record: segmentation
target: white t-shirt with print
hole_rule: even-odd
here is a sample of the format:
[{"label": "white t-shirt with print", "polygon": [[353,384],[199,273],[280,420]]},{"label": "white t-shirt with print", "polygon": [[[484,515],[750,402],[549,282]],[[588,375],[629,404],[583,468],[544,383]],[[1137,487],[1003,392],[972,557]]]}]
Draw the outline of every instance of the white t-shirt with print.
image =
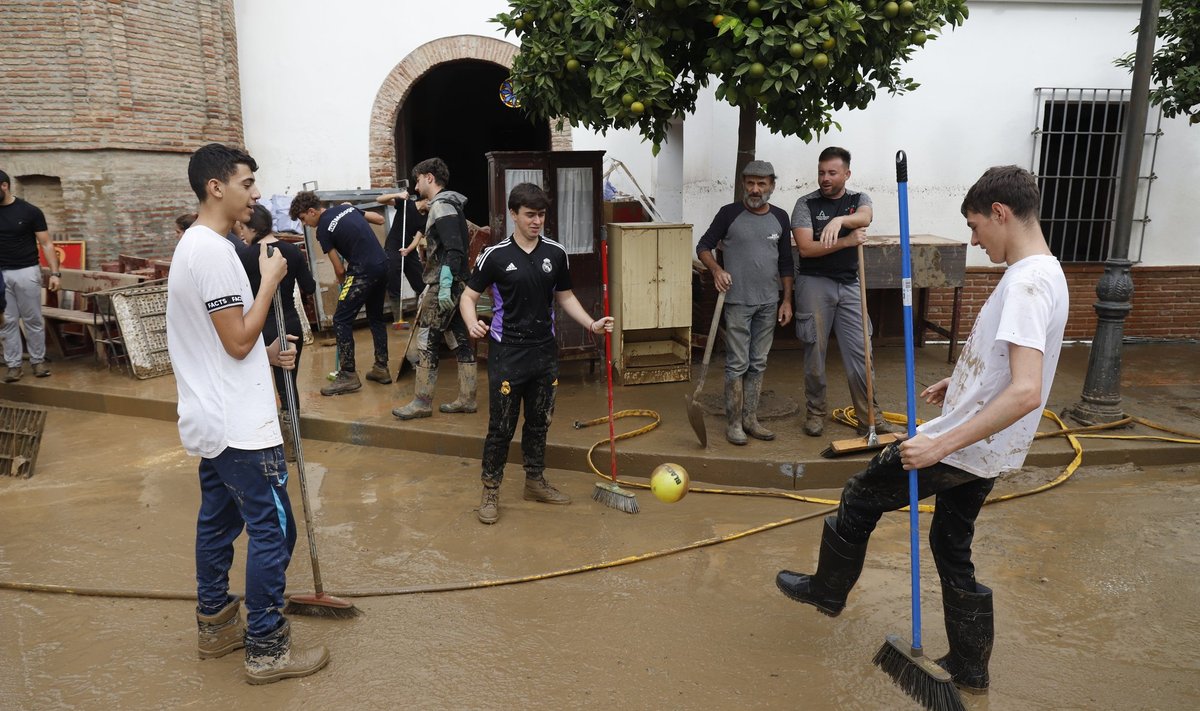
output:
[{"label": "white t-shirt with print", "polygon": [[177,383],[179,428],[182,443],[187,453],[211,459],[229,447],[246,450],[266,449],[282,443],[271,371],[262,337],[241,361],[228,354],[218,336],[210,314],[225,308],[241,308],[245,313],[252,305],[253,297],[248,278],[232,244],[225,237],[202,225],[194,225],[185,232],[175,248],[168,280],[167,323],[168,350]]},{"label": "white t-shirt with print", "polygon": [[949,455],[942,462],[984,478],[992,478],[1022,466],[1048,398],[1059,358],[1069,302],[1066,280],[1058,260],[1051,255],[1036,255],[1022,259],[1009,267],[979,313],[969,338],[957,362],[945,395],[942,414],[919,427],[919,432],[933,438],[965,423],[1010,384],[1009,343],[1043,352],[1041,406],[1008,427]]}]

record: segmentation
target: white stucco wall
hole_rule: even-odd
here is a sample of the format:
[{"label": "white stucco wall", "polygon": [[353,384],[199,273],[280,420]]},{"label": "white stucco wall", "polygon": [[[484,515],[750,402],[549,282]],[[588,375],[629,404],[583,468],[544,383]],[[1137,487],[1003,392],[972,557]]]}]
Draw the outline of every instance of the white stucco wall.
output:
[{"label": "white stucco wall", "polygon": [[[1133,2],[1022,2],[1015,0],[974,0],[967,25],[928,44],[905,69],[922,87],[905,97],[882,96],[866,111],[839,114],[842,129],[811,145],[759,129],[758,157],[774,162],[780,180],[774,202],[790,210],[796,198],[813,188],[817,155],[825,145],[843,145],[854,153],[852,185],[872,193],[876,203],[875,232],[896,233],[894,152],[903,147],[910,161],[910,210],[913,231],[968,239],[958,208],[967,187],[990,165],[1010,163],[1031,167],[1036,87],[1129,87],[1130,73],[1113,65],[1113,58],[1133,49],[1139,7]],[[245,139],[261,165],[260,180],[266,192],[295,192],[305,180],[318,180],[324,187],[368,187],[368,124],[372,104],[383,78],[413,49],[438,37],[461,34],[502,37],[486,19],[507,8],[503,0],[454,0],[453,6],[371,0],[346,0],[333,6],[317,0],[236,0]],[[1150,206],[1151,219],[1142,253],[1144,264],[1200,264],[1200,235],[1181,209],[1200,180],[1200,129],[1175,120],[1164,121]],[[702,232],[719,206],[731,198],[738,111],[705,95],[684,125],[683,218]],[[602,149],[625,162],[645,188],[653,191],[650,145],[625,130],[601,136],[577,128],[572,135],[576,150]],[[1134,229],[1135,256],[1140,229]],[[971,264],[984,262],[974,253]]]}]

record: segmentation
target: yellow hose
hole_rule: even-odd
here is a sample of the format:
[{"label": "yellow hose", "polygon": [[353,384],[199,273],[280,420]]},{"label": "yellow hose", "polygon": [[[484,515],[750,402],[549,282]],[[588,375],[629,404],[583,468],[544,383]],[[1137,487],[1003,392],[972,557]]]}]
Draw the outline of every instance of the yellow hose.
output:
[{"label": "yellow hose", "polygon": [[[645,553],[526,576],[435,584],[425,584],[383,589],[326,591],[330,595],[353,598],[376,597],[481,589],[536,581],[627,565],[739,539],[835,512],[838,501],[774,490],[691,487],[690,491],[699,493],[788,499],[831,507],[808,514],[782,519],[733,533]],[[992,504],[1043,492],[1062,484],[1074,474],[1082,462],[1083,450],[1079,440],[1083,438],[1160,441],[1187,444],[1200,444],[1200,435],[1173,429],[1140,417],[1129,417],[1117,422],[1080,428],[1069,428],[1051,411],[1043,410],[1042,416],[1058,425],[1058,430],[1037,433],[1036,438],[1065,436],[1074,451],[1074,457],[1061,474],[1049,483],[1024,491],[989,497],[984,504]],[[171,600],[195,600],[195,593],[188,592],[91,588],[8,581],[0,581],[0,589],[17,591],[104,597]],[[647,409],[628,409],[613,413],[614,420],[629,417],[647,417],[650,423],[634,430],[616,435],[615,440],[625,440],[650,432],[661,424],[661,416],[655,411]],[[1094,434],[1134,423],[1179,436]],[[834,410],[833,419],[853,427],[859,425],[853,407]],[[592,457],[596,449],[608,443],[608,438],[592,444],[587,453],[588,466],[601,479],[611,480],[595,466]],[[908,421],[903,414],[884,412],[883,417],[891,423],[906,427]],[[607,416],[575,423],[576,429],[608,422]],[[632,488],[649,489],[648,484],[617,479],[620,485]],[[935,507],[921,504],[919,511],[929,513]]]}]

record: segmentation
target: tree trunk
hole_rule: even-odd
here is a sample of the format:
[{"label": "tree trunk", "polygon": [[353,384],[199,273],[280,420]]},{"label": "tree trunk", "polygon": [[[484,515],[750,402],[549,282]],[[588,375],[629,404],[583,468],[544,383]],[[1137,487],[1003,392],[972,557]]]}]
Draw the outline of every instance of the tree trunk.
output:
[{"label": "tree trunk", "polygon": [[757,114],[758,103],[749,99],[739,107],[738,143],[734,179],[734,202],[741,201],[743,197],[743,183],[741,176],[743,168],[755,158],[756,144]]}]

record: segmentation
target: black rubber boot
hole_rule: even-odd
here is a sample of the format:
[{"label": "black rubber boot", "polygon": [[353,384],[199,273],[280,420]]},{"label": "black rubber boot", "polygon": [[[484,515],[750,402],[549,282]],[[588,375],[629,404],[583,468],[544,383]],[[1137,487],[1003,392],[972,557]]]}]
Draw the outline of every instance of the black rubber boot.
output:
[{"label": "black rubber boot", "polygon": [[832,617],[838,616],[844,607],[847,597],[857,580],[862,570],[868,544],[854,545],[842,539],[836,531],[836,516],[827,516],[821,542],[817,573],[810,575],[784,570],[777,574],[776,583],[781,592],[793,600],[815,606],[821,612]]},{"label": "black rubber boot", "polygon": [[993,597],[991,588],[975,583],[976,592],[968,592],[943,583],[942,588],[945,623],[950,650],[948,654],[936,660],[937,664],[950,673],[955,684],[964,691],[975,694],[986,694],[989,684],[988,665],[994,641]]}]

